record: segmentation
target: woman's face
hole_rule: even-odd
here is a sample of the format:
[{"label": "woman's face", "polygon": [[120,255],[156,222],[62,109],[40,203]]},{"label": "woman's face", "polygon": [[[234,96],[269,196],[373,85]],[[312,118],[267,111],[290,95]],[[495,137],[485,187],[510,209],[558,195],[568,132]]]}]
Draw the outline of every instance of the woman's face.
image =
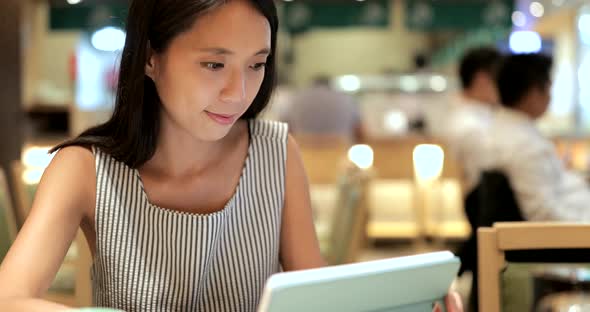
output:
[{"label": "woman's face", "polygon": [[268,20],[246,0],[233,0],[211,12],[198,18],[192,27],[172,40],[165,52],[152,54],[146,68],[146,74],[154,81],[163,106],[162,126],[176,128],[187,132],[196,139],[207,141],[219,140],[225,136],[241,115],[245,113],[257,94],[264,78],[265,64],[271,48],[271,30]]}]

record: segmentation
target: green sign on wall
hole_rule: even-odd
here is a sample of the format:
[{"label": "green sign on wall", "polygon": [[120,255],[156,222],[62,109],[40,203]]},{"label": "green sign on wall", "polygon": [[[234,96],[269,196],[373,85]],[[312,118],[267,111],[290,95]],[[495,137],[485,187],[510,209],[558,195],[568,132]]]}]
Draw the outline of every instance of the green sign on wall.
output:
[{"label": "green sign on wall", "polygon": [[405,17],[406,25],[409,29],[429,31],[444,30],[470,30],[488,27],[511,27],[511,17],[514,7],[514,0],[406,0],[406,15]]},{"label": "green sign on wall", "polygon": [[282,26],[288,31],[294,33],[304,32],[313,28],[366,27],[386,27],[389,25],[391,9],[390,10],[391,0],[371,0],[361,2],[357,1],[343,2],[325,2],[321,3],[310,1],[296,1],[284,3],[280,20]]},{"label": "green sign on wall", "polygon": [[106,26],[115,26],[123,28],[126,19],[128,8],[124,5],[98,5],[94,6],[78,6],[56,7],[51,7],[49,19],[51,30],[84,30],[93,29]]}]

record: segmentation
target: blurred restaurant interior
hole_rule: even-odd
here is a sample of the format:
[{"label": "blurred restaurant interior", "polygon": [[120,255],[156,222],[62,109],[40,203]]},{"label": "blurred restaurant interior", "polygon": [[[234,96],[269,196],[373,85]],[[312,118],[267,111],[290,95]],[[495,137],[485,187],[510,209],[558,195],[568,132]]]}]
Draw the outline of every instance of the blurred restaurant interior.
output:
[{"label": "blurred restaurant interior", "polygon": [[[461,58],[468,49],[486,46],[495,48],[503,54],[541,53],[552,57],[551,100],[547,112],[535,122],[539,131],[553,142],[563,165],[588,179],[590,174],[590,1],[580,0],[277,0],[280,22],[277,60],[279,75],[276,92],[262,118],[288,121],[293,98],[306,89],[320,76],[327,78],[330,88],[353,99],[363,128],[362,138],[357,140],[293,133],[300,148],[309,180],[315,224],[322,251],[330,264],[340,264],[441,250],[458,251],[474,232],[466,214],[465,199],[467,192],[463,163],[452,154],[436,127],[448,117],[449,103],[462,90],[458,69]],[[51,157],[47,152],[54,145],[108,119],[113,109],[118,76],[118,62],[125,39],[124,25],[128,1],[122,0],[1,0],[0,5],[0,130],[3,142],[0,155],[0,260],[4,256],[30,209],[36,186]],[[572,290],[590,292],[590,271],[584,271],[584,265],[512,264],[503,274],[501,292],[505,311],[567,311],[542,309],[543,302],[562,303],[539,289],[557,281],[576,285]],[[76,306],[88,304],[90,293],[85,273],[92,260],[80,232],[51,288],[47,298]],[[468,306],[474,272],[459,276],[454,284]],[[577,311],[590,307],[590,297],[566,297],[581,302]],[[586,247],[590,250],[590,238],[586,238]]]}]

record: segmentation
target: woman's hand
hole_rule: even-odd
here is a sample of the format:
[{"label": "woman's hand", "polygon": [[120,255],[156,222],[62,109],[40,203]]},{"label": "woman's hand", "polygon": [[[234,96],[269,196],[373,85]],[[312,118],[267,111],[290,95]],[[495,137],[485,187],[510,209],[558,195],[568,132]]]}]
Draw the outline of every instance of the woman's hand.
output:
[{"label": "woman's hand", "polygon": [[[462,301],[458,293],[454,291],[450,291],[445,300],[445,304],[447,308],[447,312],[462,312],[464,311]],[[441,312],[443,311],[439,304],[436,304],[433,310],[433,312]]]}]

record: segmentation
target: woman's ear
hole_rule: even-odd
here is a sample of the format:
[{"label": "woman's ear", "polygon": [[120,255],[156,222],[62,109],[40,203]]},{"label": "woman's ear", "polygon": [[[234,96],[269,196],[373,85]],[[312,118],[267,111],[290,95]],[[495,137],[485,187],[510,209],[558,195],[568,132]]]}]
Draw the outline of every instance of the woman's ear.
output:
[{"label": "woman's ear", "polygon": [[156,73],[156,54],[155,52],[151,47],[149,40],[146,49],[146,55],[147,55],[146,59],[145,70],[145,74],[153,80],[155,79]]}]

